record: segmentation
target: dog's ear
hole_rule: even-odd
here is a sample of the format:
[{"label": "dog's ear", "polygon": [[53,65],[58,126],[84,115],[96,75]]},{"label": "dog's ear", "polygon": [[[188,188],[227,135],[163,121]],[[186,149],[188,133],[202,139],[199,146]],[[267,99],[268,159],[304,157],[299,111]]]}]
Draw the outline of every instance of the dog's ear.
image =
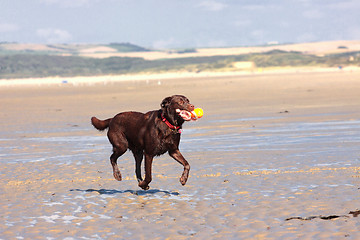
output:
[{"label": "dog's ear", "polygon": [[160,106],[161,106],[162,109],[166,108],[171,102],[172,98],[173,97],[167,97],[164,99],[163,100]]}]

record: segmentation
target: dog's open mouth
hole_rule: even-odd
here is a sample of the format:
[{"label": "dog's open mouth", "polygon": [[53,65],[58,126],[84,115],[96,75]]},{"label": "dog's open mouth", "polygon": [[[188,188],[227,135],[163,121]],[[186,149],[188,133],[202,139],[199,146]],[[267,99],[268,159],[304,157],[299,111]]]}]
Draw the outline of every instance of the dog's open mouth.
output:
[{"label": "dog's open mouth", "polygon": [[179,115],[181,117],[186,121],[189,121],[197,115],[191,113],[191,112],[184,110],[176,109],[176,111]]}]

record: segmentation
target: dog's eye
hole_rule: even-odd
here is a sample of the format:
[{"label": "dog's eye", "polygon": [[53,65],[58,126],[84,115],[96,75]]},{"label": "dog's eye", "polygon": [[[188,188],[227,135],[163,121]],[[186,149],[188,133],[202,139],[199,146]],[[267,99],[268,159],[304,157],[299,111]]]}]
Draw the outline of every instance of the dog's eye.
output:
[{"label": "dog's eye", "polygon": [[184,103],[185,102],[181,99],[179,102],[180,105],[183,105]]}]

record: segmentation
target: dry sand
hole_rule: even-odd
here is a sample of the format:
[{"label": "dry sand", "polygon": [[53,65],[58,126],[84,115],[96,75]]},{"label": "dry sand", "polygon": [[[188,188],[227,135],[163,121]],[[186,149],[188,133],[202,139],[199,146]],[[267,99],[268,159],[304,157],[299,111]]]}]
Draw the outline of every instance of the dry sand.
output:
[{"label": "dry sand", "polygon": [[[229,239],[359,239],[360,218],[348,212],[359,210],[360,160],[359,154],[360,134],[360,72],[302,73],[172,79],[173,80],[127,81],[86,86],[63,84],[47,86],[1,86],[0,91],[1,123],[0,150],[0,192],[0,239]],[[111,148],[104,132],[98,132],[90,126],[90,117],[108,118],[121,111],[131,110],[144,111],[158,109],[160,101],[171,94],[185,94],[198,107],[203,107],[205,114],[201,120],[185,124],[180,148],[192,167],[187,185],[183,187],[178,181],[183,168],[166,154],[154,160],[153,180],[148,191],[139,190],[134,175],[134,160],[129,152],[118,160],[124,179],[121,183],[113,179],[109,159]]]}]

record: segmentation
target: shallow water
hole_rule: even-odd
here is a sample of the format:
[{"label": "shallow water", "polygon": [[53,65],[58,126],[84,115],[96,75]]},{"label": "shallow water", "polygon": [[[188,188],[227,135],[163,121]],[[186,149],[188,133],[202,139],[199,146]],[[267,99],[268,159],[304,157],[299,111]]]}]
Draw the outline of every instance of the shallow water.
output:
[{"label": "shallow water", "polygon": [[[182,152],[190,156],[192,152],[216,152],[237,156],[241,159],[241,153],[252,151],[282,151],[289,154],[281,157],[293,162],[301,158],[313,158],[308,166],[333,165],[357,165],[360,160],[356,152],[360,142],[360,120],[313,122],[293,122],[256,124],[264,120],[281,119],[277,117],[256,117],[258,118],[224,119],[218,122],[213,120],[207,121],[199,120],[188,128],[185,124],[180,147]],[[56,159],[58,161],[66,163],[76,161],[90,154],[97,157],[112,151],[105,134],[98,133],[89,125],[82,128],[76,127],[64,129],[51,129],[42,132],[20,131],[14,136],[0,137],[0,161],[6,163],[43,161]],[[262,166],[254,167],[249,170],[262,170]],[[335,159],[346,155],[348,159]],[[222,125],[225,121],[229,125]],[[234,163],[229,161],[230,167]],[[278,166],[283,168],[287,166]]]}]

